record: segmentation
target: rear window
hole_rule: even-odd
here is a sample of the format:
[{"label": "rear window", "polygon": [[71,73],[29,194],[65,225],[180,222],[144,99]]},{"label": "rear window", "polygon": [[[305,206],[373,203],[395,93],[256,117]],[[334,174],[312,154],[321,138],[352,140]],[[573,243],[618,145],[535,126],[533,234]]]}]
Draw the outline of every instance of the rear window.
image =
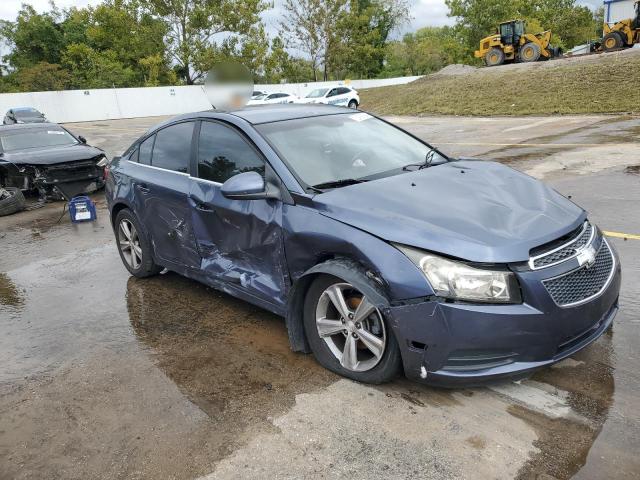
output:
[{"label": "rear window", "polygon": [[0,135],[0,141],[3,151],[8,152],[36,148],[42,148],[77,144],[78,142],[72,135],[60,127],[52,126],[46,128],[32,129],[6,132]]},{"label": "rear window", "polygon": [[35,109],[17,109],[13,111],[15,116],[19,118],[30,118],[37,117],[41,115],[40,112]]}]

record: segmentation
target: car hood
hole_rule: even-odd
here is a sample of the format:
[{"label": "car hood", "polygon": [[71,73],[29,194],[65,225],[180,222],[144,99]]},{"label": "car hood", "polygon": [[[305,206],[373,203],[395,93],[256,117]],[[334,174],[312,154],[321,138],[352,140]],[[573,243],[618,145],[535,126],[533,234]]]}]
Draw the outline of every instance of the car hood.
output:
[{"label": "car hood", "polygon": [[96,157],[104,153],[101,149],[83,144],[77,144],[75,145],[61,146],[29,149],[21,151],[11,152],[7,152],[0,159],[1,164],[3,160],[18,165],[51,165],[75,161],[88,160]]},{"label": "car hood", "polygon": [[314,197],[316,208],[324,215],[367,232],[388,241],[407,245],[475,262],[508,263],[528,260],[530,250],[568,233],[579,226],[587,216],[585,211],[540,181],[496,162],[464,160],[452,162],[412,172],[332,190]]}]

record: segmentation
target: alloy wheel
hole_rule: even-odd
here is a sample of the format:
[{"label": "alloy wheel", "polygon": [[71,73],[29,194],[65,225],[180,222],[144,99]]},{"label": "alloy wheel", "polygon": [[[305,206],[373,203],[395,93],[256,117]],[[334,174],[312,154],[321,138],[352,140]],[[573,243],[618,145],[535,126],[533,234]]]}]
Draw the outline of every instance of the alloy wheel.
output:
[{"label": "alloy wheel", "polygon": [[118,232],[118,241],[120,249],[126,262],[133,270],[137,270],[140,266],[142,262],[142,250],[138,233],[135,227],[131,221],[125,218],[120,221]]},{"label": "alloy wheel", "polygon": [[385,326],[381,313],[366,297],[351,285],[347,283],[337,283],[328,287],[319,298],[316,309],[316,325],[318,333],[343,368],[356,372],[362,372],[370,370],[379,363],[384,353],[387,343],[387,338]]}]

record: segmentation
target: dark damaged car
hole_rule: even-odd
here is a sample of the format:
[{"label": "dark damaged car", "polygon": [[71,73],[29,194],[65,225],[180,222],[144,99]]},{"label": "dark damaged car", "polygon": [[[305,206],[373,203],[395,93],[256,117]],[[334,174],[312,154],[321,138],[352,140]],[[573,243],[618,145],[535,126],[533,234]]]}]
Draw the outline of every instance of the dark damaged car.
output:
[{"label": "dark damaged car", "polygon": [[13,125],[0,127],[0,186],[18,188],[24,191],[35,192],[43,199],[68,199],[78,194],[96,191],[104,186],[104,168],[106,164],[106,154],[100,149],[86,144],[86,140],[82,136],[77,137],[57,124],[44,123],[36,124]]},{"label": "dark damaged car", "polygon": [[598,338],[611,325],[618,308],[620,265],[616,252],[582,208],[541,182],[499,163],[448,158],[426,143],[391,124],[367,114],[339,107],[289,105],[249,108],[228,112],[205,112],[177,117],[150,130],[109,167],[106,192],[120,255],[127,269],[139,278],[155,274],[165,268],[213,286],[285,317],[292,349],[312,353],[324,367],[364,383],[390,380],[401,368],[412,379],[443,384],[474,383],[506,376],[519,376],[572,355]]}]

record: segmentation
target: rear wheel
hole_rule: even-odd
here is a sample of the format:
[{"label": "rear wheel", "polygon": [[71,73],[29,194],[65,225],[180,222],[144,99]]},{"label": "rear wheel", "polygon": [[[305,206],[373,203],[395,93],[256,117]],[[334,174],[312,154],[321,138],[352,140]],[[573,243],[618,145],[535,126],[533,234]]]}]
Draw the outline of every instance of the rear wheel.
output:
[{"label": "rear wheel", "polygon": [[354,99],[353,99],[349,101],[348,106],[348,107],[353,109],[357,109],[358,105],[357,101]]},{"label": "rear wheel", "polygon": [[602,43],[604,51],[609,51],[619,49],[624,46],[624,42],[622,36],[617,32],[611,32],[603,38],[603,43]]},{"label": "rear wheel", "polygon": [[[381,383],[391,380],[400,369],[401,360],[398,346],[393,333],[379,310],[365,295],[352,285],[334,276],[324,275],[313,281],[306,295],[304,309],[304,325],[307,339],[317,361],[326,368],[348,378],[365,383]],[[362,281],[369,282],[364,277]]]},{"label": "rear wheel", "polygon": [[151,246],[144,233],[136,216],[129,209],[123,209],[118,214],[116,218],[115,225],[116,229],[115,233],[119,252],[124,265],[131,274],[137,277],[142,278],[154,275],[160,272],[163,269],[153,261]]},{"label": "rear wheel", "polygon": [[540,58],[541,52],[540,46],[535,43],[529,42],[524,45],[520,50],[520,60],[523,62],[535,62]]},{"label": "rear wheel", "polygon": [[504,64],[505,57],[504,53],[501,49],[497,48],[492,48],[485,56],[485,62],[487,66],[496,66]]}]

